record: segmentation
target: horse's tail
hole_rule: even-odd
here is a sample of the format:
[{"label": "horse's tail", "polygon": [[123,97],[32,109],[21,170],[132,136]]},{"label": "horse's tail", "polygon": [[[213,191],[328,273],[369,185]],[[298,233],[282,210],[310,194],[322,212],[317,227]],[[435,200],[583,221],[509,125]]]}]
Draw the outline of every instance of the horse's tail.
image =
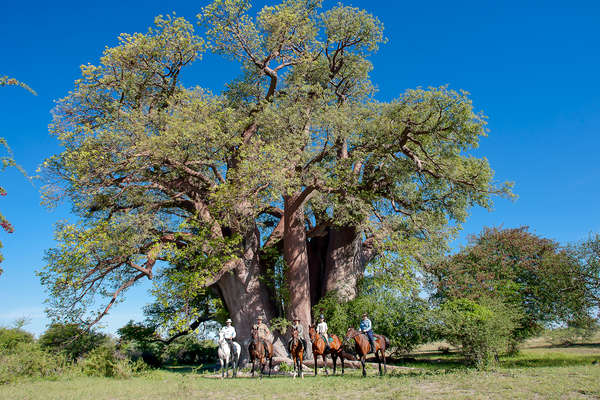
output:
[{"label": "horse's tail", "polygon": [[388,338],[388,337],[382,335],[385,341],[386,348],[389,348],[390,344],[390,342]]}]

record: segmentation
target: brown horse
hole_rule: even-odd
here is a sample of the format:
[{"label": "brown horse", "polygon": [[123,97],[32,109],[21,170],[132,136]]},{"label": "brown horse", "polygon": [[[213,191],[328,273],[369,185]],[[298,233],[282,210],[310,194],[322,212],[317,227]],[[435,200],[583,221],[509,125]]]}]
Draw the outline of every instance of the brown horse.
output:
[{"label": "brown horse", "polygon": [[254,329],[252,331],[252,339],[250,343],[249,348],[250,360],[252,364],[252,368],[251,372],[254,377],[255,363],[258,362],[260,366],[260,377],[262,378],[267,359],[269,363],[269,376],[271,375],[272,363],[273,347],[271,343],[266,343],[267,347],[266,349],[262,339],[259,337],[258,330]]},{"label": "brown horse", "polygon": [[[355,349],[361,360],[363,377],[366,376],[365,364],[366,360],[366,356],[370,351],[371,346],[368,337],[364,334],[351,327],[347,331],[345,339],[346,340],[354,339],[355,343]],[[382,335],[374,335],[375,339],[374,341],[375,347],[374,352],[378,362],[379,370],[379,374],[382,375],[387,372],[385,355],[385,351],[389,343],[389,339]],[[381,363],[383,359],[384,370],[382,373]]]},{"label": "brown horse", "polygon": [[290,343],[290,353],[293,361],[294,369],[294,378],[299,375],[303,379],[303,359],[304,347],[302,341],[299,339],[297,330],[294,330],[292,334],[292,339]]},{"label": "brown horse", "polygon": [[333,365],[333,373],[335,376],[336,370],[336,365],[338,357],[340,358],[342,367],[342,376],[344,373],[344,367],[343,348],[342,343],[336,335],[330,335],[331,340],[329,344],[329,347],[326,351],[326,345],[325,341],[319,333],[318,335],[313,324],[309,328],[309,334],[312,344],[312,348],[315,366],[315,377],[317,374],[317,364],[318,356],[321,355],[324,363],[325,372],[328,376],[326,355],[331,354]]}]

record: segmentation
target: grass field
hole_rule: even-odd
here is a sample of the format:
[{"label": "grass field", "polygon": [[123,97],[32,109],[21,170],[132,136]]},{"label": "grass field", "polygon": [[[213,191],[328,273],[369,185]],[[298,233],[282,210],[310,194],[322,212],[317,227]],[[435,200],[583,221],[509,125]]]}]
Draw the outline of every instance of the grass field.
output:
[{"label": "grass field", "polygon": [[515,357],[503,358],[498,369],[484,372],[466,369],[458,363],[457,355],[430,351],[420,351],[401,364],[406,368],[395,369],[382,378],[376,376],[376,369],[370,368],[368,378],[362,378],[357,370],[348,370],[345,377],[314,377],[308,373],[303,380],[281,375],[262,379],[241,378],[225,380],[215,379],[212,375],[195,373],[191,368],[178,368],[153,371],[143,376],[125,380],[81,377],[63,377],[53,381],[45,380],[22,381],[15,384],[0,386],[0,399],[32,399],[89,399],[100,400],[145,399],[319,399],[335,398],[352,399],[565,399],[600,399],[600,344],[592,344],[558,348],[542,345],[531,345]]}]

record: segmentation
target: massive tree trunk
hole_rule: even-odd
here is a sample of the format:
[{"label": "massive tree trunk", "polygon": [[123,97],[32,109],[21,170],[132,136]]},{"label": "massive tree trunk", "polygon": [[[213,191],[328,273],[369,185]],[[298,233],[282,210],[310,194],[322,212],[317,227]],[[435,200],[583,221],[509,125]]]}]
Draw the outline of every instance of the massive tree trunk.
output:
[{"label": "massive tree trunk", "polygon": [[367,250],[363,248],[361,234],[353,227],[336,228],[332,227],[327,229],[326,233],[322,236],[311,238],[308,246],[309,252],[311,292],[311,302],[313,306],[324,296],[335,290],[342,301],[348,301],[354,299],[357,294],[357,286],[359,279],[363,276],[366,264],[370,257]]},{"label": "massive tree trunk", "polygon": [[[245,251],[242,258],[236,261],[235,268],[223,275],[215,284],[233,321],[237,334],[237,339],[242,348],[242,362],[246,362],[248,358],[248,346],[252,324],[256,323],[257,315],[263,315],[269,322],[276,314],[266,283],[261,279],[264,273],[258,258],[259,234],[256,230],[245,237]],[[274,346],[275,354],[279,356],[288,356],[280,337],[275,337]]]},{"label": "massive tree trunk", "polygon": [[302,204],[298,204],[299,195],[284,197],[284,234],[283,238],[284,258],[286,267],[285,274],[289,296],[289,306],[287,312],[288,320],[293,316],[297,317],[305,328],[308,328],[311,322],[310,286],[305,226],[304,221],[304,208]]}]

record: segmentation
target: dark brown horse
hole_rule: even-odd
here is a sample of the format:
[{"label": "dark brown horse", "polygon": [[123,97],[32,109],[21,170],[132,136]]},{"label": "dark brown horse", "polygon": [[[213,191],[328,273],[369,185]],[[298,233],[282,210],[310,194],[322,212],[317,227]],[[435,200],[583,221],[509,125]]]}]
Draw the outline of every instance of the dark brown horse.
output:
[{"label": "dark brown horse", "polygon": [[[363,333],[351,327],[347,331],[345,340],[355,339],[355,349],[361,360],[363,377],[366,376],[365,364],[366,360],[366,356],[370,351],[371,346],[368,337]],[[378,362],[379,370],[379,374],[382,375],[387,372],[385,355],[385,351],[389,343],[389,339],[382,335],[374,335],[375,338],[374,343],[375,347],[374,352]],[[382,373],[381,362],[383,360],[384,370]]]},{"label": "dark brown horse", "polygon": [[293,361],[294,369],[294,378],[299,375],[303,379],[303,361],[304,347],[302,342],[299,338],[297,329],[292,332],[292,339],[289,347],[291,356]]},{"label": "dark brown horse", "polygon": [[317,333],[313,324],[309,328],[309,336],[312,343],[312,348],[315,367],[315,377],[317,374],[317,364],[318,356],[321,355],[324,363],[325,373],[328,374],[327,367],[327,354],[331,354],[333,365],[333,373],[335,376],[336,370],[336,365],[338,357],[340,358],[342,367],[342,376],[344,373],[344,367],[343,348],[342,343],[336,335],[330,335],[331,340],[329,344],[329,347],[326,351],[326,345],[325,341],[320,334]]},{"label": "dark brown horse", "polygon": [[273,347],[271,343],[266,343],[267,348],[265,348],[265,344],[263,343],[263,339],[260,338],[257,330],[253,328],[252,333],[252,339],[250,343],[249,348],[250,360],[252,364],[252,368],[251,372],[254,377],[255,363],[258,362],[260,366],[260,376],[262,377],[267,360],[269,364],[269,376],[271,375],[272,363]]}]

